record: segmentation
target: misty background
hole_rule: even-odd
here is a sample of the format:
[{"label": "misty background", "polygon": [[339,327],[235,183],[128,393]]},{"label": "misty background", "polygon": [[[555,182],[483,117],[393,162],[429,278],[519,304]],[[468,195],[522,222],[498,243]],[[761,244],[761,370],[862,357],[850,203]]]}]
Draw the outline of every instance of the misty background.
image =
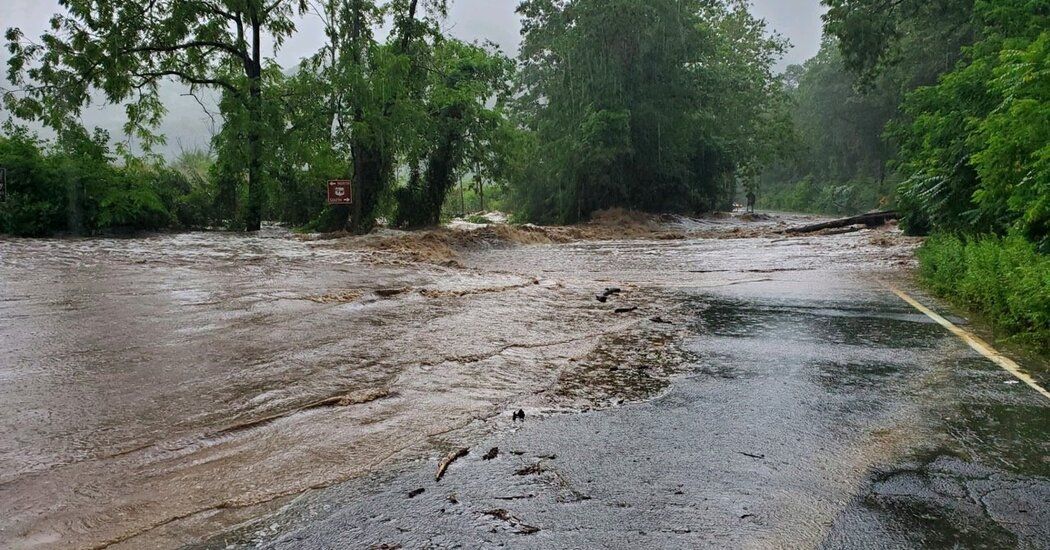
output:
[{"label": "misty background", "polygon": [[[450,35],[469,41],[490,41],[498,45],[508,56],[516,57],[520,42],[520,22],[515,10],[520,0],[451,0],[449,16],[443,25]],[[770,31],[778,33],[790,41],[791,46],[777,67],[781,70],[792,64],[799,64],[817,54],[822,34],[821,16],[825,10],[818,0],[752,0],[751,11],[767,22]],[[166,144],[157,148],[158,153],[171,158],[184,150],[209,148],[211,137],[218,129],[196,99],[187,95],[187,88],[174,82],[162,89],[161,96],[168,109],[168,114],[158,130],[167,140]],[[35,40],[44,32],[52,15],[61,9],[57,0],[1,0],[0,5],[0,26],[4,30],[11,27],[21,28],[27,36]],[[322,46],[324,39],[323,25],[315,15],[307,14],[297,24],[297,31],[275,55],[271,47],[269,53],[284,68],[294,67],[303,58],[312,55]],[[82,118],[86,128],[99,127],[107,129],[115,140],[123,139],[124,110],[121,105],[96,105],[85,108]],[[4,75],[2,87],[10,88],[6,78],[8,53],[5,46],[0,52],[0,62]],[[0,120],[7,120],[7,114],[0,108]],[[207,97],[203,97],[205,106],[212,109]]]}]

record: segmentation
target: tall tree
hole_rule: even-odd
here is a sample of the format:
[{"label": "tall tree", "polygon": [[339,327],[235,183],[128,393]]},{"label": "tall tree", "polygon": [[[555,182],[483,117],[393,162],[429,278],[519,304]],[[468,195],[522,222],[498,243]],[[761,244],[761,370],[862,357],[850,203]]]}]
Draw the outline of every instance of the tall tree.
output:
[{"label": "tall tree", "polygon": [[523,120],[535,132],[538,149],[534,165],[515,191],[527,217],[543,221],[576,221],[597,210],[617,206],[656,211],[699,211],[729,206],[738,171],[746,170],[768,145],[768,129],[781,126],[770,108],[778,91],[771,67],[784,46],[778,38],[766,35],[764,25],[749,14],[744,3],[700,0],[526,0],[518,8],[523,20],[523,35],[520,107]]},{"label": "tall tree", "polygon": [[828,9],[824,17],[826,33],[837,38],[847,68],[856,73],[867,83],[889,68],[904,66],[918,81],[911,86],[932,84],[940,74],[949,70],[962,55],[961,48],[974,41],[976,28],[972,19],[976,0],[822,0]]},{"label": "tall tree", "polygon": [[507,138],[503,106],[508,94],[513,63],[500,53],[453,39],[441,39],[434,46],[431,69],[428,73],[422,100],[426,115],[415,129],[419,133],[416,150],[409,152],[410,177],[408,185],[398,190],[398,224],[411,227],[433,226],[440,222],[442,207],[458,176],[468,167],[493,169],[492,153],[503,147],[499,141]]},{"label": "tall tree", "polygon": [[249,196],[245,218],[247,230],[259,230],[262,218],[264,201],[263,168],[264,146],[263,41],[267,38],[278,48],[295,30],[293,17],[306,11],[307,0],[61,0],[65,13],[56,14],[39,43],[27,40],[19,29],[9,29],[6,34],[12,56],[8,65],[9,80],[21,87],[21,94],[9,93],[4,97],[10,108],[20,116],[38,119],[58,129],[74,124],[83,107],[91,102],[94,91],[100,91],[108,102],[126,104],[126,131],[141,138],[146,147],[160,139],[149,131],[158,124],[166,111],[158,96],[159,82],[172,78],[195,89],[207,87],[220,90],[245,113],[245,136]]},{"label": "tall tree", "polygon": [[[380,202],[393,186],[396,160],[412,133],[403,131],[421,117],[419,99],[425,77],[432,40],[437,33],[437,20],[448,12],[445,0],[396,0],[383,4],[370,0],[322,0],[320,10],[325,21],[327,44],[313,59],[311,68],[326,90],[333,144],[351,160],[353,185],[353,206],[330,209],[321,229],[347,229],[359,233],[369,232],[374,225]],[[392,30],[386,44],[376,40],[375,29],[390,20]]]}]

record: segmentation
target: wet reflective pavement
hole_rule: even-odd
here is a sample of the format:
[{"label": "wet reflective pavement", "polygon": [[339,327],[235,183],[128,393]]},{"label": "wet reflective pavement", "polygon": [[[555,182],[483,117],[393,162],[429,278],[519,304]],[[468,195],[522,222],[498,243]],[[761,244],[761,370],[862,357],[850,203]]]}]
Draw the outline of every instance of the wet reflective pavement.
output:
[{"label": "wet reflective pavement", "polygon": [[[633,548],[1046,548],[1050,540],[1049,406],[1042,397],[980,357],[945,331],[866,279],[825,273],[818,279],[796,278],[713,289],[678,289],[686,306],[668,319],[689,326],[685,346],[692,355],[668,390],[653,400],[608,410],[575,414],[535,411],[523,425],[501,418],[502,434],[475,443],[469,456],[454,463],[441,483],[433,480],[435,460],[339,486],[303,498],[278,515],[211,542],[214,548],[240,544],[277,548],[405,547]],[[483,453],[498,446],[498,458],[484,461]]]},{"label": "wet reflective pavement", "polygon": [[[1049,403],[884,289],[880,277],[900,277],[910,249],[871,232],[831,237],[582,242],[526,247],[496,246],[465,251],[457,267],[407,263],[276,232],[255,237],[199,233],[119,241],[0,241],[0,509],[0,546],[53,548],[225,546],[294,548],[425,547],[625,548],[630,547],[1045,547],[1050,537]],[[459,446],[472,449],[435,483],[438,459]],[[602,304],[593,296],[611,285],[624,291]],[[509,416],[521,407],[524,424]],[[496,459],[481,456],[498,446]]]}]

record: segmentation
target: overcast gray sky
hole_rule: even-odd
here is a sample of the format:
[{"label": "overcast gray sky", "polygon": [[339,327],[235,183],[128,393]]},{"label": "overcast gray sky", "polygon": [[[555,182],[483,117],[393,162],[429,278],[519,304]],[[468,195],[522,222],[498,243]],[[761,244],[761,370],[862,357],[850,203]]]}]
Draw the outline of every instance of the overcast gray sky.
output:
[{"label": "overcast gray sky", "polygon": [[[500,45],[506,54],[516,54],[520,38],[518,19],[514,12],[519,0],[451,0],[452,6],[445,28],[453,35],[466,40],[490,40]],[[781,63],[780,68],[793,63],[800,63],[816,54],[821,40],[820,0],[753,0],[752,12],[767,21],[770,28],[788,38],[793,46]],[[180,91],[173,87],[163,97],[170,113],[160,129],[168,138],[168,144],[163,153],[176,153],[182,148],[206,147],[210,137],[208,119],[194,99],[180,95]],[[29,36],[38,37],[46,28],[48,19],[59,8],[57,0],[0,0],[0,27],[20,27]],[[300,58],[313,54],[321,45],[324,36],[320,23],[314,16],[308,16],[298,23],[298,31],[277,54],[276,58],[283,67],[294,66]],[[85,113],[84,120],[88,126],[101,126],[110,130],[115,137],[119,136],[124,114],[120,108],[96,107]],[[7,52],[3,49],[0,56],[5,72]]]}]

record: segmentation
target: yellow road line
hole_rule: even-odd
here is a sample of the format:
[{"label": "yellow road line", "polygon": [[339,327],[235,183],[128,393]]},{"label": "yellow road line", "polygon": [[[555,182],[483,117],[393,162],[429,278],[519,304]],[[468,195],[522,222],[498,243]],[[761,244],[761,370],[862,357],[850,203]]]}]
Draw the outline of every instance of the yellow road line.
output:
[{"label": "yellow road line", "polygon": [[1017,363],[1001,354],[984,341],[966,330],[957,326],[935,312],[926,307],[904,292],[889,284],[883,283],[900,298],[944,327],[963,340],[973,349],[995,363],[1021,381],[1027,384],[1045,397],[1050,399],[1050,392],[1043,388],[1029,375],[1023,372]]}]

